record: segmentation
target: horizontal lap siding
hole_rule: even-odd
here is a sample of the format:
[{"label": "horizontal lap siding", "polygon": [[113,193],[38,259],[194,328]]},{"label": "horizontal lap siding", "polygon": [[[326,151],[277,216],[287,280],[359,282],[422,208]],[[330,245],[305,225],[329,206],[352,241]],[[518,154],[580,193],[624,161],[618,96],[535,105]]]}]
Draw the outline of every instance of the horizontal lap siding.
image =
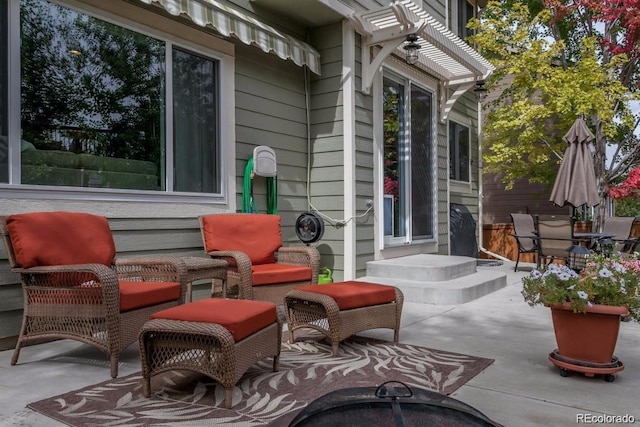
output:
[{"label": "horizontal lap siding", "polygon": [[[307,210],[306,193],[307,155],[307,134],[304,83],[304,70],[289,61],[282,61],[274,55],[262,53],[256,48],[237,44],[236,79],[236,142],[237,192],[238,210],[242,205],[242,193],[245,167],[249,158],[253,156],[253,149],[260,145],[268,146],[275,150],[277,166],[278,213],[282,216],[283,238],[286,242],[301,244],[295,235],[294,225],[298,215]],[[257,176],[252,180],[254,195],[259,212],[266,212],[266,178]]]},{"label": "horizontal lap siding", "polygon": [[[355,91],[355,144],[356,148],[355,159],[356,198],[355,203],[356,215],[361,215],[367,210],[365,200],[374,200],[373,113],[373,97],[360,92],[361,81],[358,77]],[[370,212],[361,218],[356,218],[356,246],[355,250],[356,260],[356,277],[366,276],[366,263],[375,259],[375,248],[374,229],[375,223],[374,211]],[[356,36],[356,70],[361,70],[361,53],[360,38]]]},{"label": "horizontal lap siding", "polygon": [[448,161],[449,153],[446,124],[442,124],[439,120],[439,114],[435,113],[438,119],[436,122],[437,142],[436,151],[436,164],[437,168],[436,172],[437,192],[436,190],[437,204],[437,216],[438,254],[449,254],[449,210],[450,212],[448,191],[449,181],[449,170]]},{"label": "horizontal lap siding", "polygon": [[311,87],[311,130],[312,150],[311,161],[312,167],[310,188],[311,202],[322,214],[331,219],[325,219],[325,234],[317,246],[322,256],[321,265],[332,269],[334,281],[343,278],[344,264],[344,230],[333,225],[335,219],[342,219],[344,214],[344,138],[342,80],[342,26],[340,22],[324,27],[314,29],[311,34],[311,42],[321,53],[322,76],[312,76]]},{"label": "horizontal lap siding", "polygon": [[[466,94],[455,103],[452,111],[464,117],[468,117],[472,121],[461,123],[469,127],[470,139],[470,155],[471,161],[470,168],[471,186],[469,192],[451,192],[450,198],[450,202],[465,205],[476,222],[476,240],[479,244],[479,234],[480,232],[478,224],[480,224],[479,213],[479,158],[477,131],[477,102],[474,94]],[[447,142],[447,155],[448,157],[448,140]],[[444,132],[448,131],[445,127]]]}]

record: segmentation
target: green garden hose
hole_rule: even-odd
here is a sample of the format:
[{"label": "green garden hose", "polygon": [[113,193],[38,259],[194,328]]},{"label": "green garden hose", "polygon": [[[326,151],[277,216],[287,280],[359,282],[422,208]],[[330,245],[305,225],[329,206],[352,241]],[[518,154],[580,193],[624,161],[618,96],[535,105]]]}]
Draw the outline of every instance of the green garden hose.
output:
[{"label": "green garden hose", "polygon": [[[254,164],[253,157],[249,158],[245,167],[243,185],[242,208],[242,213],[256,213],[258,210],[253,194],[253,184],[254,172],[253,174]],[[267,187],[267,214],[275,214],[278,212],[277,203],[277,176],[273,177],[267,177],[266,181]]]}]

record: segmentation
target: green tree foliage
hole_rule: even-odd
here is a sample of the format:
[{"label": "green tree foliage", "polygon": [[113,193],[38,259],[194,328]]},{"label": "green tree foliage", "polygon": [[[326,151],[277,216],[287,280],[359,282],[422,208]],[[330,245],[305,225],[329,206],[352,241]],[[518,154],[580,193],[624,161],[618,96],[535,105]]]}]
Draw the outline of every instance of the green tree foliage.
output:
[{"label": "green tree foliage", "polygon": [[[506,188],[511,188],[517,179],[528,178],[530,182],[552,184],[566,146],[562,138],[577,117],[583,116],[596,136],[594,162],[600,197],[603,201],[611,185],[619,182],[640,159],[640,144],[634,132],[638,125],[638,119],[629,108],[631,101],[637,100],[638,68],[638,18],[624,12],[626,6],[639,0],[629,0],[613,2],[536,0],[527,2],[491,1],[483,11],[481,17],[470,24],[478,33],[469,39],[497,68],[487,83],[488,90],[502,91],[497,100],[485,107],[486,121],[484,128],[484,167],[486,172],[502,173]],[[601,202],[595,218],[603,218],[605,203]],[[606,163],[607,147],[615,151],[615,157]]]}]

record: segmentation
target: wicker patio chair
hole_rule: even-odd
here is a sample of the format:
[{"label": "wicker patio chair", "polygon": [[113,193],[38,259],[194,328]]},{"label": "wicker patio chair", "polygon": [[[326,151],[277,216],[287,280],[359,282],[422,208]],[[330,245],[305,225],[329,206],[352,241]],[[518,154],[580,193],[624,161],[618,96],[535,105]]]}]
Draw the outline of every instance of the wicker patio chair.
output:
[{"label": "wicker patio chair", "polygon": [[518,271],[518,265],[521,254],[528,253],[537,254],[538,248],[536,237],[536,233],[533,216],[529,214],[512,213],[511,216],[515,233],[510,235],[516,239],[518,250],[514,271]]},{"label": "wicker patio chair", "polygon": [[223,259],[228,262],[227,275],[227,289],[224,296],[266,301],[279,305],[284,304],[284,295],[298,285],[317,284],[320,259],[319,253],[315,247],[309,246],[284,247],[281,234],[281,219],[279,215],[236,213],[205,215],[199,217],[201,232],[205,251],[210,257]]},{"label": "wicker patio chair", "polygon": [[185,264],[179,258],[165,257],[145,257],[115,260],[115,244],[106,218],[83,213],[61,212],[38,212],[0,217],[0,229],[12,271],[20,274],[23,293],[23,322],[11,362],[12,366],[17,363],[22,345],[30,341],[58,339],[72,339],[94,346],[106,352],[110,358],[111,377],[117,377],[120,352],[137,340],[141,329],[152,313],[184,303],[187,288]]},{"label": "wicker patio chair", "polygon": [[613,252],[628,253],[632,253],[638,244],[638,239],[631,236],[632,232],[632,227],[636,217],[609,217],[605,219],[603,227],[603,233],[614,235],[611,239],[613,242]]}]

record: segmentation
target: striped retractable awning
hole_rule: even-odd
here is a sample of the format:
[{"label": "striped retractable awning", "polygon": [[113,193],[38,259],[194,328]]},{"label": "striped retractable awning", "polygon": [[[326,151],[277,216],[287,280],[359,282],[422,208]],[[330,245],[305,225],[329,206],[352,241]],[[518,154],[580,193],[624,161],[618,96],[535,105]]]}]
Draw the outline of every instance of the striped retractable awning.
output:
[{"label": "striped retractable awning", "polygon": [[213,0],[139,0],[150,5],[155,4],[161,6],[169,13],[175,16],[186,15],[195,23],[204,27],[210,27],[214,29],[225,37],[234,36],[247,45],[255,45],[261,48],[265,53],[273,53],[285,60],[291,60],[299,66],[308,66],[311,71],[320,75],[320,54],[311,46],[270,26],[247,14],[236,9]]}]

